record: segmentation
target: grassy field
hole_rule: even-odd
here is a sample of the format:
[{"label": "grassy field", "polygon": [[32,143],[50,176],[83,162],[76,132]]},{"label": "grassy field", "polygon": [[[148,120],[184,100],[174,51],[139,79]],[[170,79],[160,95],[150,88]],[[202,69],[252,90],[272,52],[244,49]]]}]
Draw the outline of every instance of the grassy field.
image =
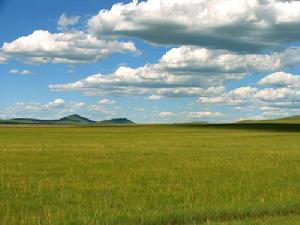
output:
[{"label": "grassy field", "polygon": [[188,225],[205,224],[213,225],[268,224],[300,224],[300,128],[295,125],[257,125],[214,126],[208,125],[179,125],[173,126],[93,127],[12,127],[0,127],[0,225],[116,225],[167,225],[184,224]]},{"label": "grassy field", "polygon": [[266,120],[252,120],[240,121],[240,123],[268,123],[285,124],[300,124],[300,116],[293,116],[289,117],[276,119]]}]

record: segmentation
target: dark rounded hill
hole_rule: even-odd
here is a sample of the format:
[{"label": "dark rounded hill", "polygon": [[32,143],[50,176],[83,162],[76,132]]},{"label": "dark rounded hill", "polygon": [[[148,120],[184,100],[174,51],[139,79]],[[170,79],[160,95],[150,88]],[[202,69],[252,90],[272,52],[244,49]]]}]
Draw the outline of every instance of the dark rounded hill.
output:
[{"label": "dark rounded hill", "polygon": [[87,118],[81,116],[77,114],[75,114],[65,117],[62,118],[58,121],[65,123],[74,123],[78,124],[83,123],[85,124],[90,123],[96,123],[96,122]]},{"label": "dark rounded hill", "polygon": [[103,124],[118,124],[122,125],[127,124],[134,124],[134,122],[131,122],[133,121],[126,119],[128,118],[114,118],[110,120],[105,120],[98,123]]}]

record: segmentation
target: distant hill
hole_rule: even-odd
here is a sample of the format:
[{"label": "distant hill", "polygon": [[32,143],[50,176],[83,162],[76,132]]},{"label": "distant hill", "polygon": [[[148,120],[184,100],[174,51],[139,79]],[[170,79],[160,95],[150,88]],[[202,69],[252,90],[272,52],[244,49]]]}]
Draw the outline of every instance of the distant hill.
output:
[{"label": "distant hill", "polygon": [[96,122],[83,117],[75,114],[56,120],[44,120],[28,118],[17,118],[6,120],[0,120],[0,124],[89,124],[96,123]]},{"label": "distant hill", "polygon": [[96,123],[96,121],[91,120],[76,114],[72,115],[71,115],[60,119],[59,121],[60,123],[64,123],[73,124],[71,123],[78,124],[89,124]]},{"label": "distant hill", "polygon": [[249,120],[239,121],[239,123],[281,123],[290,124],[288,123],[293,124],[300,124],[300,115],[295,115],[297,116],[293,116],[282,118],[277,119],[263,120]]},{"label": "distant hill", "polygon": [[122,125],[129,124],[133,124],[135,123],[131,121],[126,118],[112,118],[114,119],[101,121],[100,120],[99,124],[115,124]]},{"label": "distant hill", "polygon": [[134,124],[133,122],[125,118],[119,118],[97,122],[81,116],[76,114],[75,114],[56,120],[45,120],[26,118],[17,118],[5,120],[0,120],[0,124],[41,124],[66,125],[77,125],[75,124],[82,125],[90,125],[94,124],[105,125],[110,125],[108,124],[116,125],[121,124],[119,125],[128,124]]}]

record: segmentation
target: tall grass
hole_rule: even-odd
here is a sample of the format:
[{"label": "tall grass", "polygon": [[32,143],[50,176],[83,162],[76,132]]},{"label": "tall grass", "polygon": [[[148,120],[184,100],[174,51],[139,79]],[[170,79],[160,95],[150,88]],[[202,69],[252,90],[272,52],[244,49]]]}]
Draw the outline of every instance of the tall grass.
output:
[{"label": "tall grass", "polygon": [[300,217],[300,133],[296,132],[248,129],[244,127],[236,128],[201,126],[152,126],[116,127],[0,127],[0,225],[32,225],[36,224],[55,225],[84,224],[89,225],[104,224],[111,225],[122,224],[126,225],[205,224],[296,224]]}]

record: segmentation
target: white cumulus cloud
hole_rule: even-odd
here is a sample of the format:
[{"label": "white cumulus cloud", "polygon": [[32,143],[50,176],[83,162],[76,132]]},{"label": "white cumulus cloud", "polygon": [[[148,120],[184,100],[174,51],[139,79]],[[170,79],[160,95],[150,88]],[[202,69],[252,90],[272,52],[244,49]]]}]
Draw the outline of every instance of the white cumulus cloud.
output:
[{"label": "white cumulus cloud", "polygon": [[147,99],[152,100],[159,100],[163,97],[159,95],[150,95],[152,96],[148,96]]},{"label": "white cumulus cloud", "polygon": [[114,72],[110,74],[96,74],[75,82],[66,84],[50,84],[50,89],[55,91],[74,90],[81,91],[88,95],[104,95],[108,94],[125,95],[139,95],[162,96],[176,97],[181,96],[195,96],[218,95],[224,91],[224,86],[228,81],[241,79],[253,73],[274,71],[300,64],[300,57],[293,59],[294,64],[290,64],[290,57],[300,53],[300,48],[289,48],[284,51],[261,55],[253,54],[245,54],[243,55],[227,51],[219,50],[211,50],[197,47],[185,46],[173,48],[163,55],[157,64],[147,64],[141,67],[135,68],[121,66]]},{"label": "white cumulus cloud", "polygon": [[2,53],[0,49],[0,64],[3,64],[7,62],[9,58],[8,57],[8,56]]},{"label": "white cumulus cloud", "polygon": [[83,102],[79,102],[67,101],[61,98],[60,98],[47,102],[49,103],[31,102],[18,102],[14,105],[8,107],[1,111],[1,117],[6,118],[14,118],[18,117],[29,118],[35,118],[48,119],[61,118],[72,114],[76,114],[85,115],[91,118],[97,118],[100,120],[106,118],[111,118],[111,116],[118,116],[114,113],[119,113],[121,114],[120,110],[116,107],[109,110],[109,109],[105,107],[107,105],[91,104],[87,104]]},{"label": "white cumulus cloud", "polygon": [[114,53],[138,52],[133,42],[122,42],[110,40],[110,41],[99,39],[89,34],[83,32],[77,31],[66,33],[53,33],[43,30],[38,30],[29,35],[21,37],[11,42],[5,42],[2,47],[2,51],[6,54],[18,58],[27,63],[40,64],[47,63],[64,64],[93,63],[103,59]]},{"label": "white cumulus cloud", "polygon": [[56,99],[52,101],[47,104],[47,106],[52,107],[59,107],[64,105],[65,104],[65,100],[63,99]]},{"label": "white cumulus cloud", "polygon": [[11,74],[16,75],[28,75],[32,73],[30,70],[24,70],[12,69],[8,72]]},{"label": "white cumulus cloud", "polygon": [[98,104],[109,105],[114,104],[117,102],[115,100],[107,99],[102,99],[98,102]]},{"label": "white cumulus cloud", "polygon": [[240,87],[230,91],[222,94],[218,96],[213,96],[201,97],[197,100],[200,104],[209,105],[224,105],[239,106],[247,108],[248,107],[253,107],[258,108],[264,111],[275,111],[279,109],[295,109],[300,107],[300,78],[299,80],[300,75],[295,75],[283,72],[278,72],[266,76],[258,82],[261,86],[266,85],[271,85],[275,87],[265,87],[261,88],[255,87]]},{"label": "white cumulus cloud", "polygon": [[68,17],[64,12],[60,17],[58,21],[57,27],[58,25],[58,30],[64,31],[69,29],[69,27],[73,26],[79,23],[80,17],[78,16],[70,16]]},{"label": "white cumulus cloud", "polygon": [[275,72],[277,73],[273,73],[267,76],[257,83],[260,85],[268,85],[283,86],[290,85],[294,86],[295,85],[299,85],[300,87],[300,76],[298,75],[294,75],[289,73],[281,72]]},{"label": "white cumulus cloud", "polygon": [[257,52],[263,49],[276,47],[283,44],[300,41],[300,35],[298,31],[300,27],[300,2],[295,0],[286,1],[270,0],[186,0],[151,0],[141,1],[135,0],[127,4],[120,3],[113,5],[111,9],[107,10],[102,10],[96,15],[91,18],[88,23],[89,29],[93,34],[101,36],[120,37],[136,37],[152,43],[167,45],[194,45],[217,49],[225,49],[237,52]]},{"label": "white cumulus cloud", "polygon": [[159,112],[159,117],[170,117],[174,115],[172,112],[161,112],[160,114]]},{"label": "white cumulus cloud", "polygon": [[202,112],[189,112],[188,115],[189,117],[200,118],[209,118],[222,117],[223,115],[223,114],[219,112],[204,111]]}]

